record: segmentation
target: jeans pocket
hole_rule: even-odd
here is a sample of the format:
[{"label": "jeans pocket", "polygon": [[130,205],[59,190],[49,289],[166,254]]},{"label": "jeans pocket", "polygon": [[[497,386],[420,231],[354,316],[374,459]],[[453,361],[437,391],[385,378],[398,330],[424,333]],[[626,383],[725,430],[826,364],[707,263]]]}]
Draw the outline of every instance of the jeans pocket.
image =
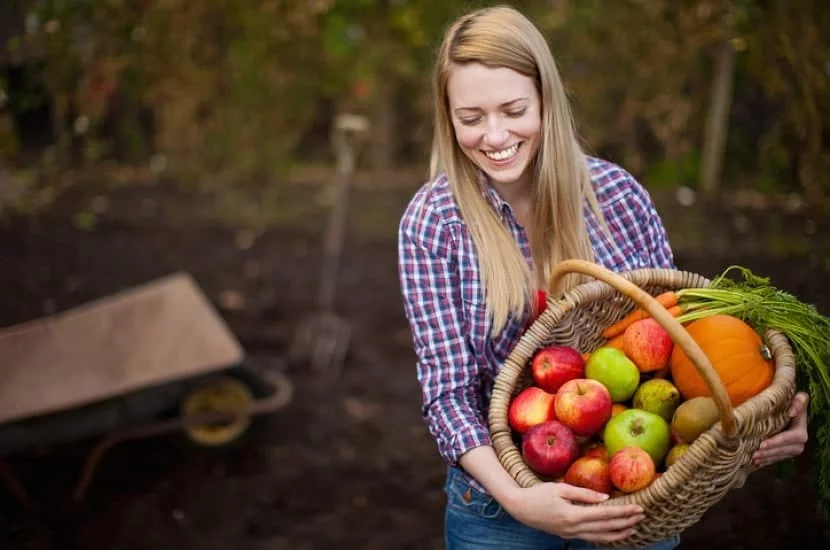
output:
[{"label": "jeans pocket", "polygon": [[449,472],[445,489],[448,507],[456,511],[489,519],[494,519],[502,517],[506,514],[500,504],[492,497],[475,488],[461,471],[452,467]]}]

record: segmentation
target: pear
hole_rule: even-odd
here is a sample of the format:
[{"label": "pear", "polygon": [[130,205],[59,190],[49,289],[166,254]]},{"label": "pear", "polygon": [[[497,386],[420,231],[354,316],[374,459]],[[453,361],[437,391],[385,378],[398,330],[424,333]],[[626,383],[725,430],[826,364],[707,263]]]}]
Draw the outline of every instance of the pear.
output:
[{"label": "pear", "polygon": [[689,444],[685,443],[679,443],[670,448],[665,459],[665,465],[667,468],[672,466],[689,448]]},{"label": "pear", "polygon": [[690,444],[702,433],[710,428],[715,422],[719,420],[719,415],[716,404],[710,396],[692,398],[680,404],[675,411],[671,421],[672,432],[681,440],[686,443]]},{"label": "pear", "polygon": [[633,407],[657,414],[669,423],[681,402],[681,396],[679,391],[669,380],[663,379],[653,378],[642,383],[636,391],[633,398]]}]

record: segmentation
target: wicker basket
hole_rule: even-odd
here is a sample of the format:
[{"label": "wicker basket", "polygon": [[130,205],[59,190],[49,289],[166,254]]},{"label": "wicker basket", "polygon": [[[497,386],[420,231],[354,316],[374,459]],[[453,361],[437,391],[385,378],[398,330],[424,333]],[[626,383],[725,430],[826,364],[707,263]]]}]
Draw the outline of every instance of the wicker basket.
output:
[{"label": "wicker basket", "polygon": [[709,508],[722,499],[731,488],[741,486],[752,469],[750,462],[752,455],[764,438],[783,429],[788,422],[787,409],[795,390],[795,366],[791,347],[785,337],[777,331],[769,331],[765,336],[774,358],[775,372],[771,385],[758,395],[733,408],[722,384],[708,359],[682,326],[652,297],[664,291],[708,286],[711,282],[698,274],[668,269],[644,269],[615,274],[595,264],[578,260],[569,260],[559,265],[552,276],[552,287],[562,277],[570,273],[580,273],[598,280],[583,283],[555,299],[549,298],[547,308],[522,336],[496,378],[490,404],[489,421],[494,448],[501,463],[521,487],[530,487],[543,481],[524,462],[506,418],[510,400],[531,382],[528,365],[536,350],[551,344],[569,345],[582,352],[592,351],[605,343],[602,331],[638,306],[643,307],[670,333],[675,344],[684,350],[705,380],[718,406],[721,420],[696,439],[676,463],[645,489],[635,493],[609,499],[600,505],[637,503],[645,510],[645,519],[636,526],[634,534],[612,546],[642,547],[678,534],[696,523]]}]

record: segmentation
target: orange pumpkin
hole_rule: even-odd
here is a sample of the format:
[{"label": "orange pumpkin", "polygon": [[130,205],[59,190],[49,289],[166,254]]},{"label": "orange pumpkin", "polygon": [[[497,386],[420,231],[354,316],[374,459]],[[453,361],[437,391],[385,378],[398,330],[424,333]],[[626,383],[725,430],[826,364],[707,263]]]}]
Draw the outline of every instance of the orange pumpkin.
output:
[{"label": "orange pumpkin", "polygon": [[[709,359],[725,387],[733,406],[737,406],[759,393],[771,384],[774,372],[774,363],[765,357],[764,345],[758,333],[746,323],[734,316],[719,314],[692,321],[686,328],[691,337],[698,343],[704,353]],[[703,378],[679,346],[675,346],[670,361],[672,379],[685,400],[701,396],[710,396],[709,390]]]}]

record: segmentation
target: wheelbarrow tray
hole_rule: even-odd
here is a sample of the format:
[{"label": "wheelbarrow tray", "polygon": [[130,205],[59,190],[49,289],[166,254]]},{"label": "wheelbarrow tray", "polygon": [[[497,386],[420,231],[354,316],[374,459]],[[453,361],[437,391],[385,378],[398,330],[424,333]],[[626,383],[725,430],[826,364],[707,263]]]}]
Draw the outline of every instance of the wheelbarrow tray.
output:
[{"label": "wheelbarrow tray", "polygon": [[[10,455],[98,435],[105,435],[88,453],[74,493],[76,499],[82,499],[105,452],[119,442],[182,430],[209,423],[272,412],[286,405],[292,398],[292,385],[285,375],[275,371],[251,368],[245,361],[244,350],[190,275],[179,272],[53,315],[0,330],[0,479],[22,504],[30,508],[35,507],[25,487],[3,458]],[[254,400],[236,409],[185,414],[179,409],[183,398],[204,383],[213,383],[229,375],[248,387]]]},{"label": "wheelbarrow tray", "polygon": [[143,390],[197,377],[240,364],[244,356],[241,346],[189,274],[176,273],[59,313],[3,329],[0,335],[0,425],[76,409],[128,394],[141,395]]}]

